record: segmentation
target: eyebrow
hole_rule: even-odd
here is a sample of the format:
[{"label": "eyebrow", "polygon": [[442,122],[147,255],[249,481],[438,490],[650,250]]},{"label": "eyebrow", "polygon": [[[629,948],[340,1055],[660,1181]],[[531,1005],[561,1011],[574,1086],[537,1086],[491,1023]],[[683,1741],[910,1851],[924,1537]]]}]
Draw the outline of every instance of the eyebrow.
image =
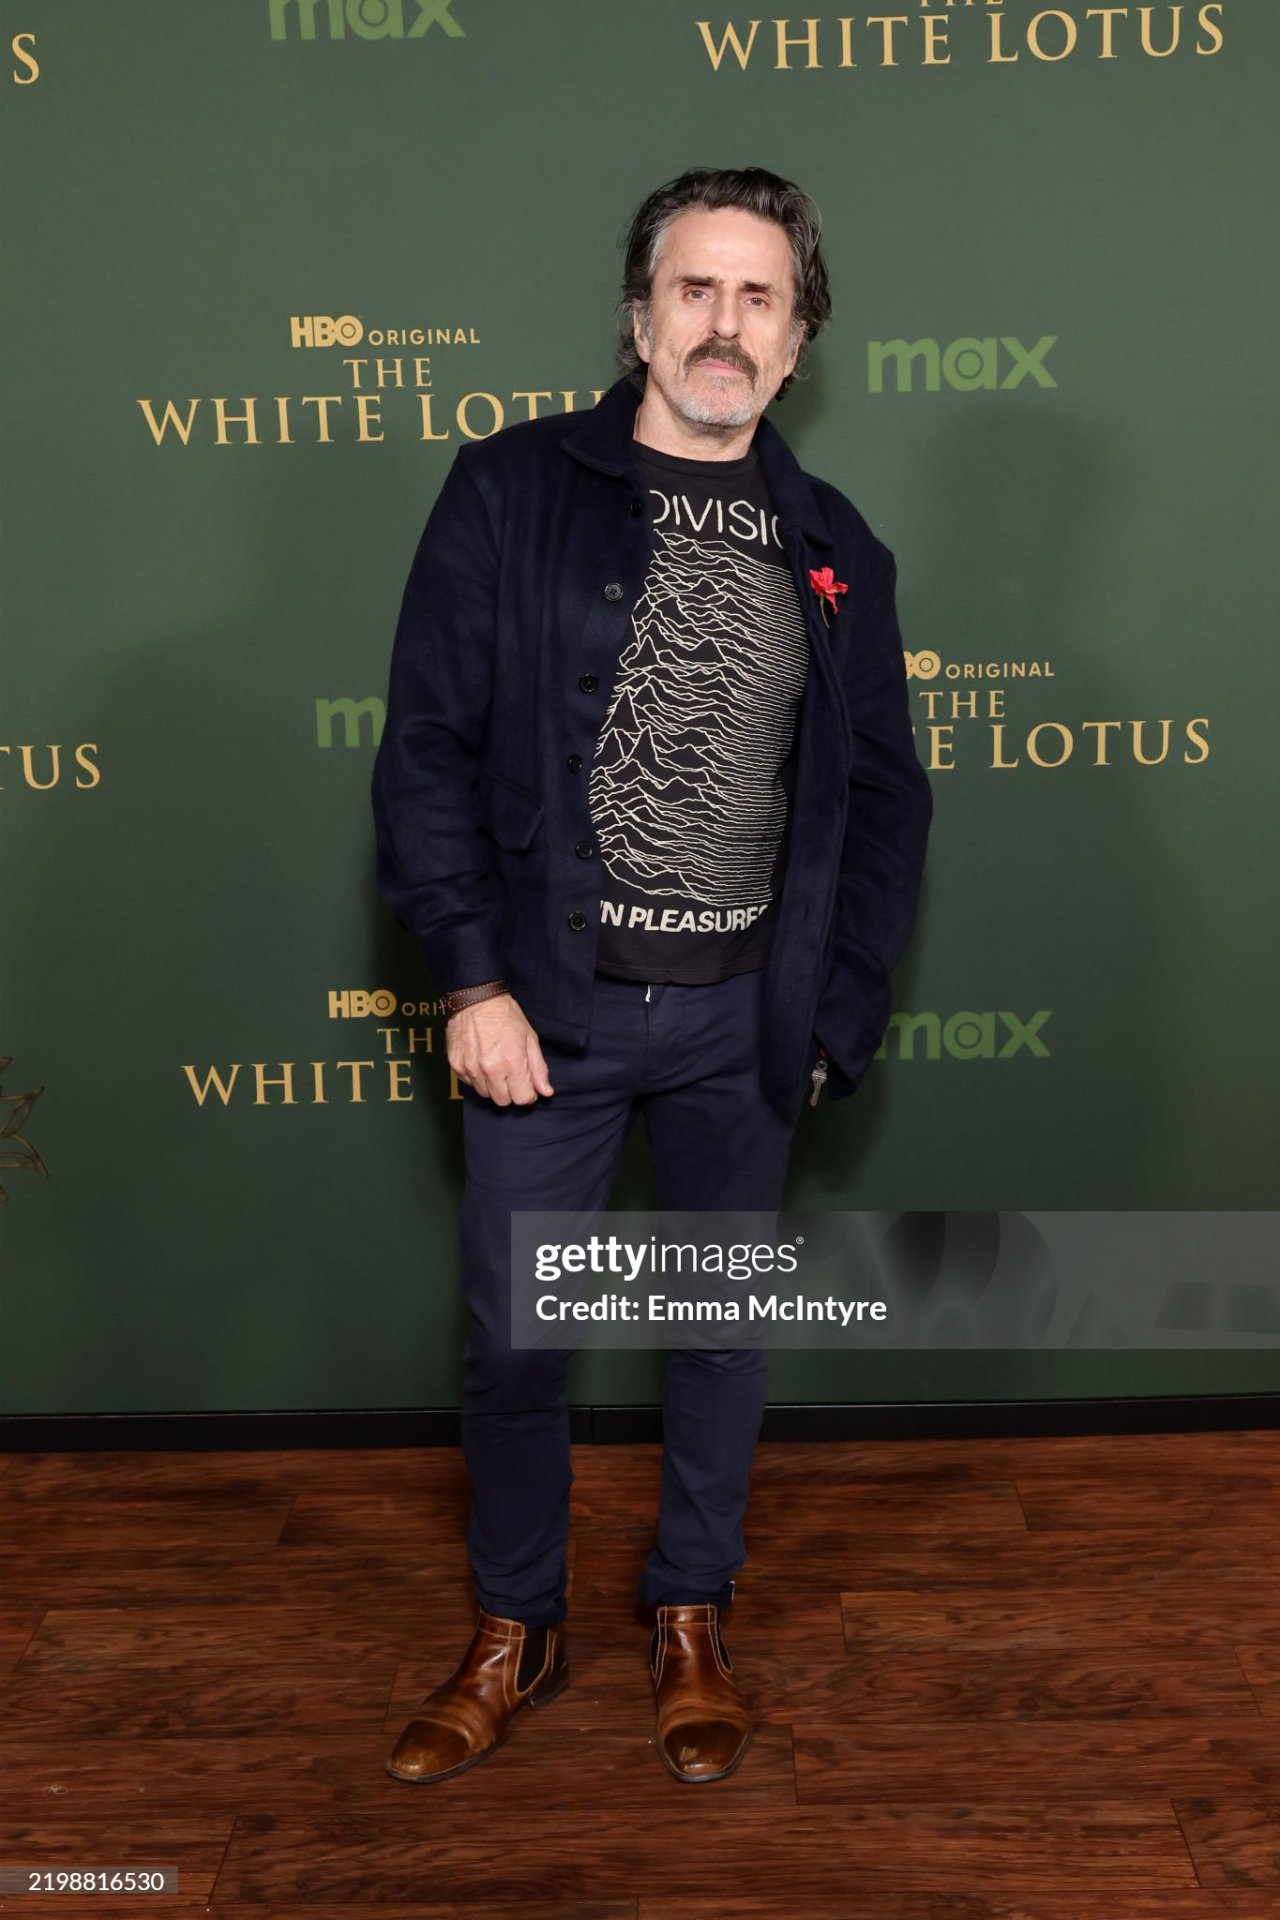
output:
[{"label": "eyebrow", "polygon": [[[704,274],[685,273],[675,276],[676,285],[723,285],[721,277]],[[743,281],[738,283],[739,290],[751,292],[775,293],[779,290],[774,284],[766,281]]]}]

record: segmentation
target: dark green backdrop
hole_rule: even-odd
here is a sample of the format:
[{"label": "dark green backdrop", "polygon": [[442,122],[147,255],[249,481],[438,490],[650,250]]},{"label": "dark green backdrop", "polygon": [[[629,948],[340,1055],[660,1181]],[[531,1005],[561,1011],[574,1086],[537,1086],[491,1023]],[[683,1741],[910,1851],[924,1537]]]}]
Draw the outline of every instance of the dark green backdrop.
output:
[{"label": "dark green backdrop", "polygon": [[[904,1016],[854,1100],[803,1115],[790,1194],[796,1206],[892,1209],[1261,1209],[1274,1205],[1276,1047],[1273,99],[1280,12],[1260,0],[1120,10],[1109,46],[1083,4],[902,7],[902,27],[868,27],[865,11],[760,20],[693,0],[287,0],[4,0],[5,391],[4,993],[2,1413],[454,1405],[463,1325],[452,1262],[461,1134],[437,1019],[424,969],[373,890],[368,780],[398,601],[419,531],[461,437],[608,384],[620,228],[645,191],[689,164],[764,164],[799,179],[823,208],[837,310],[806,381],[774,413],[804,463],[845,489],[895,552],[919,746],[932,771],[938,812],[922,919],[896,992]],[[1275,1352],[1196,1350],[1172,1353],[779,1354],[771,1397],[824,1401],[1244,1391],[1280,1388]],[[656,1400],[660,1357],[586,1353],[575,1364],[574,1399]],[[615,1201],[645,1205],[648,1165],[635,1137]],[[1002,1057],[1006,1010],[1038,1035]]]}]

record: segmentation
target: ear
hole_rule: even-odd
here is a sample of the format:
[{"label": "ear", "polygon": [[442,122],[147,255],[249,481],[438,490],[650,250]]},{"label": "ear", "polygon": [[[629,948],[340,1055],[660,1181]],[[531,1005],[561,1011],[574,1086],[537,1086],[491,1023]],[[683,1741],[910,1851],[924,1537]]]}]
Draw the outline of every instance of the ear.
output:
[{"label": "ear", "polygon": [[637,353],[644,364],[648,365],[651,357],[651,343],[649,330],[645,323],[645,307],[638,301],[633,309],[633,338]]},{"label": "ear", "polygon": [[798,323],[792,330],[785,367],[785,377],[789,377],[794,370],[802,347],[804,343],[806,330],[803,323]]}]

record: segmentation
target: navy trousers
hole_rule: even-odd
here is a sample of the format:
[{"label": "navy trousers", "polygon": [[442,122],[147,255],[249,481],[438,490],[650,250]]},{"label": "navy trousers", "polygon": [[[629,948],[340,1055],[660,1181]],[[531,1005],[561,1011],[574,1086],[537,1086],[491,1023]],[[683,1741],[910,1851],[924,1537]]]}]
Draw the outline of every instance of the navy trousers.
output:
[{"label": "navy trousers", "polygon": [[[512,1210],[605,1208],[637,1107],[647,1126],[659,1209],[780,1208],[798,1111],[787,1120],[767,1103],[759,1086],[759,1022],[763,972],[757,969],[710,985],[650,984],[596,975],[588,1050],[542,1042],[554,1093],[530,1106],[503,1105],[463,1088],[466,1177],[459,1229],[461,1283],[471,1311],[461,1402],[462,1445],[473,1492],[467,1540],[479,1606],[530,1625],[558,1624],[565,1619],[571,1464],[565,1373],[574,1350],[512,1350],[510,1339],[510,1215]],[[641,1605],[711,1601],[727,1607],[744,1557],[742,1522],[766,1395],[768,1359],[761,1349],[668,1351],[664,1384],[662,1477],[655,1543],[639,1577]]]}]

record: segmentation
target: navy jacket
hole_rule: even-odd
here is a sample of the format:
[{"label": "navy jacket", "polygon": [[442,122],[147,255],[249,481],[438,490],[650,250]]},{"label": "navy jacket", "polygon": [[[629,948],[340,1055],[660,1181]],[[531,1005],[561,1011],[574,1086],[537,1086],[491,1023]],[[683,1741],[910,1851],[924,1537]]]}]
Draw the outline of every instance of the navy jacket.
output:
[{"label": "navy jacket", "polygon": [[[373,777],[378,887],[399,923],[421,942],[437,992],[504,977],[537,1034],[574,1048],[588,1043],[603,878],[588,806],[589,771],[629,623],[651,556],[652,538],[632,449],[639,388],[625,375],[592,411],[518,423],[459,450],[421,537],[406,585],[392,655],[386,719]],[[853,505],[833,487],[804,473],[776,429],[762,417],[754,438],[808,626],[812,659],[800,713],[786,875],[767,962],[760,1043],[764,1093],[785,1114],[797,1114],[820,1043],[830,1055],[829,1096],[851,1095],[883,1034],[891,1011],[891,975],[913,928],[932,807],[929,783],[915,752],[895,598],[896,561]],[[828,565],[848,587],[826,625],[809,574]]]}]

